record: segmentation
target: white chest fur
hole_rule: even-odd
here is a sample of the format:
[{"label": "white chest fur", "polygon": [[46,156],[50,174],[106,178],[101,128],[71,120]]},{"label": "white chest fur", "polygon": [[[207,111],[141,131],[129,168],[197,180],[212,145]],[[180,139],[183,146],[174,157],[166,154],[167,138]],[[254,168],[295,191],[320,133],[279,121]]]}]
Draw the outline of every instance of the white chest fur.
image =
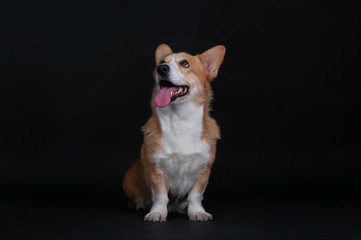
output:
[{"label": "white chest fur", "polygon": [[162,143],[164,151],[155,153],[154,156],[156,162],[159,168],[165,173],[168,178],[168,181],[170,193],[176,196],[183,196],[189,191],[193,184],[195,176],[198,172],[209,160],[209,155],[210,147],[208,143],[201,140],[201,138],[203,127],[203,106],[196,106],[191,102],[185,102],[181,104],[173,104],[161,109],[157,108],[157,112],[160,120],[162,131]]}]

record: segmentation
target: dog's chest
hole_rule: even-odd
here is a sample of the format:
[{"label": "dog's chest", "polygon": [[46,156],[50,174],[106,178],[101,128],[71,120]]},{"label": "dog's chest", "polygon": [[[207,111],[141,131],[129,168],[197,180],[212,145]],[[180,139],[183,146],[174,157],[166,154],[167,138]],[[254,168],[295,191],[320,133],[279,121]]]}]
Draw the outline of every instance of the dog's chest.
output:
[{"label": "dog's chest", "polygon": [[184,108],[170,109],[163,109],[157,112],[161,123],[162,131],[162,144],[164,151],[155,152],[156,165],[167,175],[170,191],[176,195],[183,195],[187,193],[192,186],[196,175],[209,161],[209,154],[210,148],[208,143],[201,140],[201,138],[203,127],[203,106],[184,106]]}]

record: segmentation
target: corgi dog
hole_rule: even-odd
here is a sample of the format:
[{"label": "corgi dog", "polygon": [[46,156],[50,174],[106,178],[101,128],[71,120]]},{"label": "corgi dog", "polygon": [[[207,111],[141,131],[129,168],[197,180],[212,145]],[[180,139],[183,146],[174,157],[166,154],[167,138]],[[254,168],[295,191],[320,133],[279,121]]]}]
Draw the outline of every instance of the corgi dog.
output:
[{"label": "corgi dog", "polygon": [[126,173],[123,182],[123,189],[128,199],[129,206],[138,209],[150,209],[149,213],[145,215],[144,221],[160,222],[166,220],[168,211],[187,213],[190,220],[197,221],[203,221],[212,220],[212,215],[205,211],[202,205],[203,194],[207,185],[212,165],[215,159],[216,151],[216,143],[220,136],[220,130],[215,120],[209,116],[210,104],[212,97],[211,82],[217,75],[225,54],[225,47],[220,45],[212,48],[199,55],[194,56],[183,52],[173,53],[171,48],[165,44],[160,44],[155,51],[155,59],[156,67],[153,74],[155,79],[155,83],[151,105],[153,115],[141,129],[144,135],[143,144],[141,148],[140,157]]}]

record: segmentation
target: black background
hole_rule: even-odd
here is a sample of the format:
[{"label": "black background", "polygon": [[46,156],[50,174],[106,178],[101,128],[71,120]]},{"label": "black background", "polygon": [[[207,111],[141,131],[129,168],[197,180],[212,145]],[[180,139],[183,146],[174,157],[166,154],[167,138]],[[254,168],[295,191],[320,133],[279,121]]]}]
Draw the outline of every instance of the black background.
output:
[{"label": "black background", "polygon": [[[228,49],[219,74],[212,84],[215,97],[212,114],[221,127],[222,138],[219,142],[217,156],[206,194],[216,206],[219,198],[235,201],[251,196],[268,197],[303,197],[311,195],[346,196],[355,199],[361,188],[360,162],[361,155],[360,144],[361,128],[360,99],[360,11],[353,2],[320,1],[288,1],[91,1],[9,1],[0,3],[0,181],[4,199],[32,199],[26,202],[42,206],[61,198],[60,203],[83,202],[84,198],[91,199],[95,205],[110,205],[114,212],[123,213],[115,207],[126,205],[121,190],[121,183],[124,173],[138,157],[142,139],[140,128],[151,115],[150,102],[153,83],[154,50],[161,43],[166,43],[176,52],[183,51],[193,54],[200,53],[220,43]],[[94,200],[94,196],[105,196]]]}]

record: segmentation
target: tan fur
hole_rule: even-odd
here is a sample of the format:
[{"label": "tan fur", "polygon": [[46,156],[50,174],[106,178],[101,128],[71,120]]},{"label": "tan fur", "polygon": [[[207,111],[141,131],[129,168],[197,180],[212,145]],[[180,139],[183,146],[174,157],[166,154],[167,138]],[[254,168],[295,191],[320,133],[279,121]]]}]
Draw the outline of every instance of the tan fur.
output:
[{"label": "tan fur", "polygon": [[[179,67],[186,80],[193,86],[201,89],[200,94],[196,96],[192,96],[191,101],[198,105],[204,105],[203,127],[201,139],[209,144],[211,148],[210,153],[211,157],[207,165],[200,170],[194,181],[192,189],[193,192],[203,193],[207,185],[212,165],[215,159],[216,151],[216,143],[220,136],[220,130],[215,120],[209,116],[209,105],[212,99],[213,94],[210,85],[210,81],[217,76],[219,66],[221,65],[225,51],[224,46],[218,46],[211,49],[200,55],[193,56],[186,53],[172,53],[172,51],[166,44],[161,44],[156,51],[155,57],[156,67],[160,64],[161,61],[169,62],[174,55],[177,63],[184,59],[188,61],[190,66],[189,68]],[[168,190],[167,178],[159,171],[153,157],[153,152],[162,151],[162,132],[154,101],[157,90],[157,85],[153,90],[153,96],[151,104],[153,116],[148,121],[141,129],[144,135],[144,142],[141,149],[140,157],[135,163],[127,172],[123,181],[123,189],[129,200],[130,206],[138,208],[151,208],[151,188],[157,194],[165,194]],[[155,77],[156,71],[153,72]]]}]

